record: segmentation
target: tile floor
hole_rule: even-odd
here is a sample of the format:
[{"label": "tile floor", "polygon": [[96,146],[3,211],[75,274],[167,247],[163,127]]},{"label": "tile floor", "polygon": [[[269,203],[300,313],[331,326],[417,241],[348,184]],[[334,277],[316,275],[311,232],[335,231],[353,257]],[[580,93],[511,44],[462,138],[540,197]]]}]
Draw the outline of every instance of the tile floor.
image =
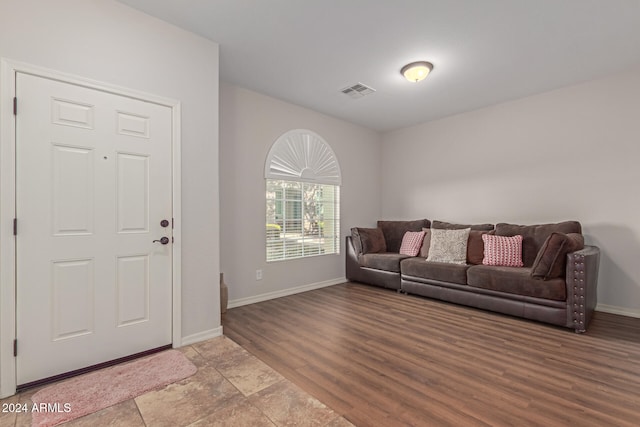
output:
[{"label": "tile floor", "polygon": [[[160,426],[230,426],[234,427],[313,426],[340,427],[353,426],[348,421],[314,398],[310,396],[231,340],[223,336],[179,349],[198,367],[198,372],[193,376],[156,391],[152,391],[90,415],[65,423],[64,427],[91,426],[153,427]],[[0,427],[31,427],[31,414],[0,413]],[[38,390],[30,390],[0,401],[4,403],[30,402],[30,397]]]}]

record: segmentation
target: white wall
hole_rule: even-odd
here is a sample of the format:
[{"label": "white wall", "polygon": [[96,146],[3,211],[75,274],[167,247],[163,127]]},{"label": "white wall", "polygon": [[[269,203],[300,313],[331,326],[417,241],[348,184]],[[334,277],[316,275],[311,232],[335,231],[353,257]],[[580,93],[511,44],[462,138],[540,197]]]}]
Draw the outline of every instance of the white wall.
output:
[{"label": "white wall", "polygon": [[[111,0],[1,0],[0,5],[0,57],[23,62],[50,69],[179,100],[182,106],[182,334],[186,338],[220,328],[218,275],[219,267],[218,142],[218,45],[214,43]],[[10,102],[7,94],[2,94],[2,102]]]},{"label": "white wall", "polygon": [[427,218],[455,222],[508,222],[530,224],[575,219],[581,221],[587,244],[598,245],[602,249],[598,296],[601,309],[614,310],[621,309],[628,314],[640,315],[640,199],[637,194],[640,176],[640,69],[626,73],[458,115],[383,135],[382,216],[388,218]]},{"label": "white wall", "polygon": [[[327,255],[303,259],[265,263],[265,223],[266,219],[264,166],[270,147],[280,135],[291,129],[302,128],[312,130],[324,138],[334,151],[339,162],[342,174],[341,199],[341,247],[344,248],[344,237],[352,226],[373,226],[380,213],[380,136],[375,132],[322,114],[235,86],[222,83],[220,90],[220,157],[221,233],[221,270],[229,287],[229,298],[232,303],[247,302],[287,292],[291,289],[344,279],[344,250],[338,255]],[[263,280],[257,281],[255,277],[256,269],[263,269]]]}]

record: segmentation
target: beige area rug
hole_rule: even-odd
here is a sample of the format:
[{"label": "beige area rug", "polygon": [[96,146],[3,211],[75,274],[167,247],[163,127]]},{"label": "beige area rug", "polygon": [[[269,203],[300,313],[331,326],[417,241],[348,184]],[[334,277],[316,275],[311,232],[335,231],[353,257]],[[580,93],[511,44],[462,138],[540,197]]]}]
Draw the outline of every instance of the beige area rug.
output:
[{"label": "beige area rug", "polygon": [[44,388],[33,395],[32,400],[36,410],[32,411],[32,427],[49,427],[81,417],[143,394],[149,391],[160,388],[193,375],[198,369],[178,350],[169,350],[156,354],[73,378]]}]

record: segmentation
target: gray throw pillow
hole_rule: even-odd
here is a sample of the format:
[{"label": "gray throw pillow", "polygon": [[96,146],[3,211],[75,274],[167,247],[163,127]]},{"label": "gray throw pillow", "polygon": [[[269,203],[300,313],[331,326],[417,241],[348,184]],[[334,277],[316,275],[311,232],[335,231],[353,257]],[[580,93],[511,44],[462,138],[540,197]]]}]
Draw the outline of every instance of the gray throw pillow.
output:
[{"label": "gray throw pillow", "polygon": [[352,233],[352,237],[356,251],[360,254],[375,253],[381,253],[386,252],[387,248],[384,236],[380,228],[360,228],[356,227],[351,229]]}]

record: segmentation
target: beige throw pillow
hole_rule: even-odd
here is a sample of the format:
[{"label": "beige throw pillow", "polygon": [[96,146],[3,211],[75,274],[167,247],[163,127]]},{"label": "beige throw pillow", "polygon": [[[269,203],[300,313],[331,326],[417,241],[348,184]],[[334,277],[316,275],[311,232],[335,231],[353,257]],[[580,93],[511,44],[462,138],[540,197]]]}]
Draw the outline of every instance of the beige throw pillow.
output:
[{"label": "beige throw pillow", "polygon": [[456,230],[436,229],[431,229],[431,239],[427,261],[460,264],[466,264],[467,254],[467,245],[470,228]]}]

